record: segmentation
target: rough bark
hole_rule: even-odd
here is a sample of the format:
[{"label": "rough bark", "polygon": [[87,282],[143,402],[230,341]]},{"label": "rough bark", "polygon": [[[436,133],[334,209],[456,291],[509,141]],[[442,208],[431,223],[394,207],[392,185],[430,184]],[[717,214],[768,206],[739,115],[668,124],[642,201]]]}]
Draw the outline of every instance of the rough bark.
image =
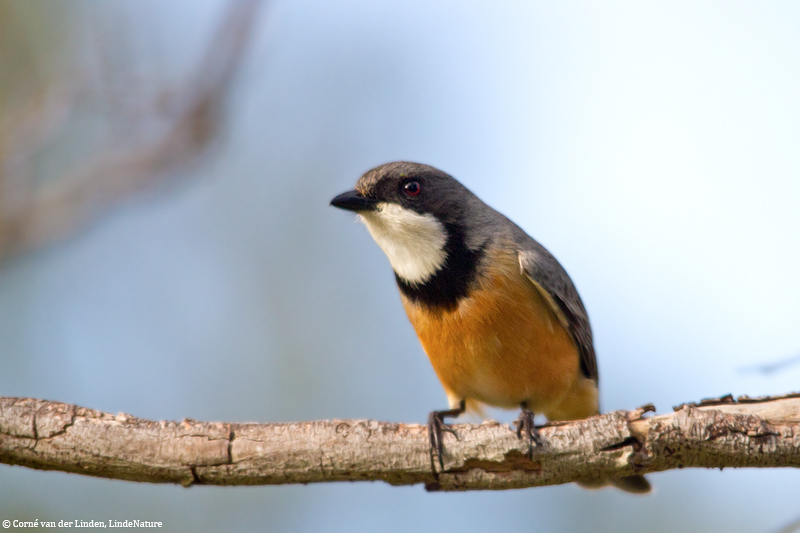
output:
[{"label": "rough bark", "polygon": [[150,421],[123,414],[114,415],[72,405],[28,398],[0,398],[0,463],[141,482],[222,485],[247,485],[380,480],[396,485],[423,483],[432,490],[510,489],[616,477],[687,467],[763,467],[800,466],[800,393],[759,399],[729,397],[678,406],[672,414],[645,416],[652,405],[631,411],[617,411],[583,420],[551,424],[538,428],[540,442],[529,459],[526,446],[507,425],[495,422],[453,425],[456,436],[444,433],[444,471],[431,454],[425,425],[349,420],[264,424]]}]

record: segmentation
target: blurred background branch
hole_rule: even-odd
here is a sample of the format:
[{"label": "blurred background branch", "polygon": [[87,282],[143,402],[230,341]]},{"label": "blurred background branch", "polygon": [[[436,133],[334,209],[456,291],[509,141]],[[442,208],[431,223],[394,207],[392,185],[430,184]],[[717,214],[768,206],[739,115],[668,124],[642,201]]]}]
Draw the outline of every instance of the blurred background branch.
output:
[{"label": "blurred background branch", "polygon": [[[103,213],[140,192],[157,187],[203,158],[225,130],[225,106],[251,36],[261,2],[257,0],[236,0],[228,3],[202,56],[189,75],[177,82],[147,76],[138,80],[134,72],[119,69],[118,65],[134,65],[134,60],[120,61],[112,55],[132,53],[124,44],[134,28],[121,24],[115,33],[107,31],[91,47],[95,68],[64,68],[47,70],[26,41],[21,17],[37,17],[19,2],[0,1],[1,62],[0,113],[0,260],[71,235]],[[102,139],[88,147],[77,162],[63,167],[54,177],[42,180],[37,169],[54,144],[82,131],[75,121],[79,111],[86,113],[87,107],[95,111],[94,119],[101,123]]]},{"label": "blurred background branch", "polygon": [[766,374],[770,374],[784,370],[800,363],[800,353],[792,356],[768,363],[745,367],[743,370],[747,372],[756,372]]}]

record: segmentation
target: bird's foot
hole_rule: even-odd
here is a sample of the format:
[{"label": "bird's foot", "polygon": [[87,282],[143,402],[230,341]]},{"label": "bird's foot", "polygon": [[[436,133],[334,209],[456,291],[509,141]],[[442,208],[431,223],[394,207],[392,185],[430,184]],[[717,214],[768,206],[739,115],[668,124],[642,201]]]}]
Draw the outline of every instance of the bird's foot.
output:
[{"label": "bird's foot", "polygon": [[514,423],[516,427],[516,433],[518,438],[521,439],[524,435],[529,444],[528,455],[529,459],[532,459],[533,455],[533,449],[541,444],[534,422],[535,414],[528,407],[527,402],[523,402],[521,405],[521,412],[519,417]]},{"label": "bird's foot", "polygon": [[461,400],[458,408],[440,411],[434,411],[429,414],[428,421],[428,432],[430,444],[431,465],[435,472],[434,466],[435,462],[434,455],[438,456],[438,461],[440,466],[440,470],[444,471],[443,458],[443,432],[446,431],[458,438],[455,432],[451,427],[444,423],[444,418],[453,418],[462,414],[465,410],[465,400]]}]

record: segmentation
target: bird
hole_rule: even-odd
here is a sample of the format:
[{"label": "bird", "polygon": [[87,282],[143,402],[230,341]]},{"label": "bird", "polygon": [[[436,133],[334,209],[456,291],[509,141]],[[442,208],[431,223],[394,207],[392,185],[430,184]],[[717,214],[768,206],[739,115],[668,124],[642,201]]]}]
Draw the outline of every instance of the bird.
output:
[{"label": "bird", "polygon": [[[599,376],[591,328],[585,307],[570,277],[552,254],[509,219],[485,203],[452,176],[427,164],[399,161],[381,165],[363,173],[352,190],[334,197],[330,205],[356,213],[390,261],[405,311],[447,396],[449,409],[430,412],[428,423],[432,457],[435,450],[442,468],[442,431],[452,431],[443,419],[457,417],[466,411],[481,412],[483,406],[521,409],[516,425],[518,437],[526,436],[531,450],[538,442],[533,418],[539,413],[551,421],[582,419],[599,413],[598,387]],[[606,480],[588,481],[581,484],[593,488],[610,484],[630,493],[649,493],[651,484],[641,474]]]}]

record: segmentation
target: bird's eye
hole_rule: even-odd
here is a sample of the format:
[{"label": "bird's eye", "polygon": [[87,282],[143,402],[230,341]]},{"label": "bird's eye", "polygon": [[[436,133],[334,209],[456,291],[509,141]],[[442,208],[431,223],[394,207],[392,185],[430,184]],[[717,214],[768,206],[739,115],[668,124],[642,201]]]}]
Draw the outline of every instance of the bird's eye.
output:
[{"label": "bird's eye", "polygon": [[409,196],[416,196],[420,194],[421,190],[421,184],[417,181],[409,181],[404,183],[402,187],[405,194]]}]

